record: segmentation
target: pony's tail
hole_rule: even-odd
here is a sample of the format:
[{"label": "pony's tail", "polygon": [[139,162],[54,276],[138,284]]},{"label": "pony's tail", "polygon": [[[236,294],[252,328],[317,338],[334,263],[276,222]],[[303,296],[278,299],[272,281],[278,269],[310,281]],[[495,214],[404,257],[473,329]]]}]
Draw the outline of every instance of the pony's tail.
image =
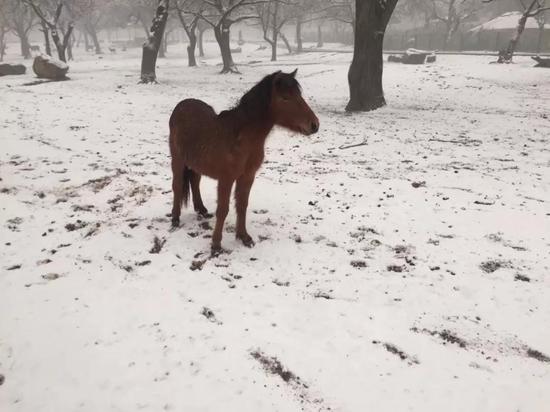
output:
[{"label": "pony's tail", "polygon": [[191,178],[193,174],[192,170],[186,166],[184,166],[183,175],[183,194],[182,198],[183,204],[186,208],[187,207],[189,196],[189,191],[191,183]]}]

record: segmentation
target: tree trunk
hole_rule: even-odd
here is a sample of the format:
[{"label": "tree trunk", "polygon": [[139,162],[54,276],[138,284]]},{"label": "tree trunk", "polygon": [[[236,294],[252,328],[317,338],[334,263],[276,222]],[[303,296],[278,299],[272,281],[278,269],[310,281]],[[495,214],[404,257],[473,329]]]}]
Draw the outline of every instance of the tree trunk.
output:
[{"label": "tree trunk", "polygon": [[204,57],[203,38],[204,31],[207,29],[202,28],[204,29],[199,28],[198,42],[199,50],[199,55],[200,57]]},{"label": "tree trunk", "polygon": [[230,46],[230,26],[226,26],[227,22],[222,21],[221,24],[215,27],[214,30],[215,37],[218,43],[222,57],[223,67],[221,71],[222,74],[227,73],[239,73],[233,61]]},{"label": "tree trunk", "polygon": [[323,42],[322,32],[322,28],[320,24],[317,27],[317,46],[318,48],[323,47],[324,43]]},{"label": "tree trunk", "polygon": [[165,58],[168,50],[168,39],[169,33],[165,31],[161,44],[161,45],[159,49],[159,58]]},{"label": "tree trunk", "polygon": [[197,66],[196,60],[195,57],[195,52],[197,41],[197,37],[193,29],[192,28],[188,34],[189,41],[189,45],[187,47],[188,61],[188,65],[189,67],[193,67]]},{"label": "tree trunk", "polygon": [[73,58],[73,54],[72,49],[73,51],[74,36],[72,32],[71,32],[68,37],[67,45],[66,48],[67,52],[67,56],[69,61],[74,60]]},{"label": "tree trunk", "polygon": [[299,16],[296,23],[296,45],[297,45],[296,49],[296,53],[302,53],[303,49],[302,34],[302,18],[303,17]]},{"label": "tree trunk", "polygon": [[510,60],[511,60],[519,42],[521,36],[525,28],[526,22],[531,12],[537,4],[537,0],[533,0],[532,2],[524,12],[519,20],[516,32],[513,37],[510,41],[507,48],[506,53]]},{"label": "tree trunk", "polygon": [[450,40],[451,36],[451,26],[449,22],[447,22],[446,25],[446,32],[443,41],[443,47],[442,49],[446,51],[447,49],[448,51],[448,44]]},{"label": "tree trunk", "polygon": [[166,25],[168,14],[169,0],[159,0],[155,16],[152,21],[152,25],[148,40],[144,43],[141,67],[141,83],[156,83],[156,74],[155,70],[157,57]]},{"label": "tree trunk", "polygon": [[273,23],[273,27],[272,32],[273,41],[271,43],[272,50],[271,57],[271,61],[276,61],[277,59],[277,48],[278,38],[278,34],[276,26],[276,19]]},{"label": "tree trunk", "polygon": [[19,28],[16,32],[16,33],[20,40],[21,55],[22,55],[24,59],[29,59],[31,56],[30,50],[30,46],[27,34],[24,29],[19,30]]},{"label": "tree trunk", "polygon": [[88,37],[87,31],[88,30],[84,29],[83,34],[85,50],[87,53],[90,49],[90,45]]},{"label": "tree trunk", "polygon": [[164,58],[166,57],[165,50],[165,44],[166,40],[164,36],[163,37],[161,40],[161,43],[159,47],[158,57],[160,58]]},{"label": "tree trunk", "polygon": [[510,41],[507,48],[507,53],[510,57],[510,59],[513,55],[516,49],[519,42],[519,40],[525,28],[526,23],[527,19],[527,17],[524,13],[520,19],[517,27],[516,32],[513,37]]},{"label": "tree trunk", "polygon": [[398,0],[388,0],[383,4],[377,1],[368,1],[356,0],[356,25],[353,60],[349,70],[348,77],[350,92],[350,100],[346,107],[346,111],[369,111],[386,105],[382,85],[383,63],[383,43],[385,30]]},{"label": "tree trunk", "polygon": [[56,47],[58,53],[58,57],[60,61],[66,62],[66,55],[65,53],[66,49],[66,45],[64,45],[60,38],[57,30],[56,29],[52,29],[51,33],[52,39]]},{"label": "tree trunk", "polygon": [[272,46],[272,50],[271,61],[276,61],[277,59],[277,55],[278,33],[278,27],[279,21],[278,23],[279,11],[279,3],[280,2],[276,1],[274,7],[272,23],[272,37],[273,41]]},{"label": "tree trunk", "polygon": [[289,54],[292,54],[292,48],[290,44],[290,43],[282,31],[280,34],[280,36],[284,43],[287,49]]},{"label": "tree trunk", "polygon": [[543,36],[544,34],[544,24],[543,26],[539,26],[538,34],[537,47],[537,54],[539,54],[541,52]]},{"label": "tree trunk", "polygon": [[52,55],[51,51],[51,47],[50,43],[48,27],[46,26],[45,22],[41,21],[41,25],[42,27],[41,31],[43,32],[45,44],[45,50],[46,54],[50,56]]},{"label": "tree trunk", "polygon": [[5,34],[6,32],[3,27],[0,27],[0,62],[2,62],[5,54],[6,45],[5,42]]},{"label": "tree trunk", "polygon": [[[102,52],[100,44],[97,35],[97,33],[94,26],[90,24],[86,28],[86,29],[90,36],[95,49],[95,54],[102,54]],[[84,33],[85,37],[86,49],[90,48],[89,47],[88,41],[87,39],[86,32]]]}]

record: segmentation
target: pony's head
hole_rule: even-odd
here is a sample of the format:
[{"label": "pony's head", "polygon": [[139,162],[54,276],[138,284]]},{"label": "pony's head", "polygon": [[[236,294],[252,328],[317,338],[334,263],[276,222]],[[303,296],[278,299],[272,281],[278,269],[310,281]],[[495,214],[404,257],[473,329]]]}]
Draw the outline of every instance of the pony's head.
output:
[{"label": "pony's head", "polygon": [[245,94],[240,100],[236,108],[241,110],[247,117],[259,122],[275,124],[305,135],[310,135],[317,132],[319,128],[319,120],[302,97],[300,86],[295,77],[297,70],[291,73],[285,73],[278,71],[265,77]]},{"label": "pony's head", "polygon": [[294,72],[290,73],[277,72],[271,75],[272,79],[271,101],[270,108],[271,116],[275,124],[299,133],[306,135],[310,135],[316,133],[319,129],[319,120],[312,110],[302,97],[301,88],[296,78],[297,68]]}]

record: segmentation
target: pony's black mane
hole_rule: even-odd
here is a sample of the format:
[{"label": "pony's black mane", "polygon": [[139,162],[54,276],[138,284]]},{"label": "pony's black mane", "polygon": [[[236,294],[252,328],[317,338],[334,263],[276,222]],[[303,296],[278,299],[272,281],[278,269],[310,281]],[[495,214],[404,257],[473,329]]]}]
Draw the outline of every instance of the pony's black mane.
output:
[{"label": "pony's black mane", "polygon": [[257,120],[264,120],[268,114],[271,101],[274,80],[277,75],[277,82],[276,87],[283,93],[297,90],[301,93],[301,88],[298,82],[292,74],[283,73],[278,71],[266,76],[246,93],[241,98],[237,104],[232,109],[220,112],[219,116],[224,116],[236,112],[242,113],[248,117]]}]

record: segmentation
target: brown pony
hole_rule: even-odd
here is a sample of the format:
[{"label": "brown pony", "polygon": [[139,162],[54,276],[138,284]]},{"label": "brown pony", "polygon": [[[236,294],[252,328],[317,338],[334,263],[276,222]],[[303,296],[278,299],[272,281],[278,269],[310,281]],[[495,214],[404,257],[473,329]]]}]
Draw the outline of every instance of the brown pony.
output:
[{"label": "brown pony", "polygon": [[182,204],[187,205],[190,187],[192,193],[194,209],[202,216],[207,216],[207,210],[202,201],[199,185],[202,174],[218,180],[218,196],[215,227],[212,238],[212,252],[221,252],[222,230],[229,208],[232,185],[236,182],[235,194],[237,215],[236,237],[249,247],[255,244],[246,229],[246,213],[249,195],[256,173],[263,161],[265,140],[274,126],[277,125],[305,135],[311,135],[319,130],[319,120],[301,96],[301,88],[295,78],[297,70],[291,73],[276,72],[264,78],[244,95],[234,108],[216,114],[212,107],[200,100],[188,99],[181,101],[175,108],[169,121],[173,179],[172,184],[173,194],[172,225],[178,227]]}]

